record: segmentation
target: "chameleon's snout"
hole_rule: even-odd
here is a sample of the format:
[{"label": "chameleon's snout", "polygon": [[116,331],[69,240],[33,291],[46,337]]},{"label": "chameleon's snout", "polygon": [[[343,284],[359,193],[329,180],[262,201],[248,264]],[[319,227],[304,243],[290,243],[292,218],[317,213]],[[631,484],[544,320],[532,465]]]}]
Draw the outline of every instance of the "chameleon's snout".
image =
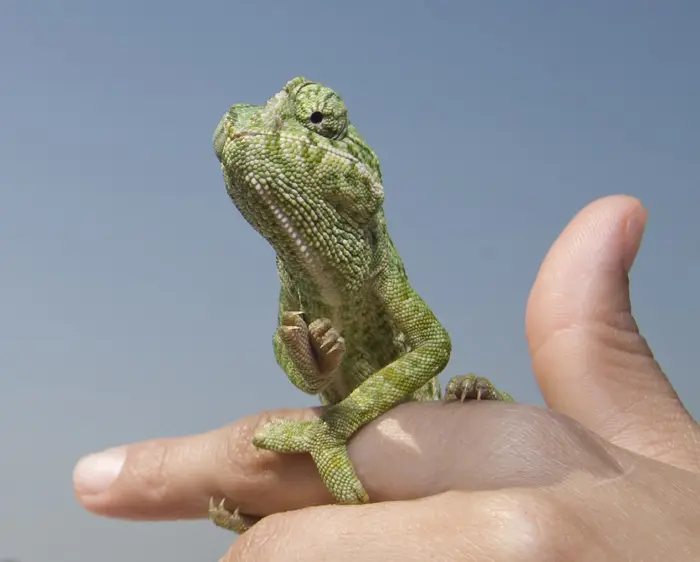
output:
[{"label": "chameleon's snout", "polygon": [[213,143],[214,151],[219,161],[221,161],[227,133],[227,128],[228,112],[222,118],[216,128],[213,137]]},{"label": "chameleon's snout", "polygon": [[239,133],[250,129],[252,121],[254,121],[260,109],[260,106],[242,103],[238,103],[231,106],[228,112],[222,118],[216,128],[213,137],[214,152],[221,161],[224,148],[228,137],[230,137],[233,131]]}]

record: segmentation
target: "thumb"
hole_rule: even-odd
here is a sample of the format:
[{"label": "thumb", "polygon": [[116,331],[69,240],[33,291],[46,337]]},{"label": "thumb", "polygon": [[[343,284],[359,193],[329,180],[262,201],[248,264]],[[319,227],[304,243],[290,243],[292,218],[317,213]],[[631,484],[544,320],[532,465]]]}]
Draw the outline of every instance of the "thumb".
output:
[{"label": "thumb", "polygon": [[615,444],[644,455],[685,468],[700,470],[700,432],[657,362],[645,339],[641,336],[631,312],[628,275],[641,243],[647,215],[639,200],[624,196],[613,196],[598,200],[584,208],[570,223],[554,244],[544,261],[531,292],[526,317],[526,327],[534,371],[546,401],[550,407],[572,417]]}]

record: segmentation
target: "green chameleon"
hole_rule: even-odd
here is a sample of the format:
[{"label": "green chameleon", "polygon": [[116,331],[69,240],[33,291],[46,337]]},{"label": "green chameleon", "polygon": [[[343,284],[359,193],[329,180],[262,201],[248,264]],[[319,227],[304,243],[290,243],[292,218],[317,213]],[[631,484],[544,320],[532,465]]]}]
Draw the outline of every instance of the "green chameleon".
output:
[{"label": "green chameleon", "polygon": [[[441,399],[438,376],[450,359],[451,337],[408,281],[403,262],[389,234],[383,209],[384,192],[379,160],[348,119],[347,108],[338,93],[321,84],[297,76],[264,105],[234,104],[222,118],[213,136],[214,151],[219,160],[229,196],[243,216],[275,249],[281,286],[277,330],[272,341],[276,359],[293,384],[306,393],[318,395],[326,408],[316,421],[273,420],[258,431],[252,441],[257,448],[284,453],[310,453],[327,488],[341,505],[368,502],[369,498],[350,461],[346,446],[351,436],[363,426],[403,402]],[[470,374],[452,378],[446,389],[446,400],[480,399],[513,401],[511,396],[496,389],[487,379]],[[258,520],[210,501],[210,519],[218,526],[242,533]]]}]

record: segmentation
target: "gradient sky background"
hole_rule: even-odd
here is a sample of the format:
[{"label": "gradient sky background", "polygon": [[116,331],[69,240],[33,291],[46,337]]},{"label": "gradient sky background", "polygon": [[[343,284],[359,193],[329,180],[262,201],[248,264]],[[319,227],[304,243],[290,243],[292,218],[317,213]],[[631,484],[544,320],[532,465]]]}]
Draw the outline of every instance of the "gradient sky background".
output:
[{"label": "gradient sky background", "polygon": [[452,333],[456,348],[443,380],[470,369],[492,377],[522,400],[542,404],[531,371],[523,330],[526,299],[542,258],[564,225],[586,202],[619,191],[640,197],[651,213],[646,237],[632,276],[635,313],[642,329],[690,410],[700,416],[698,329],[700,272],[699,99],[700,3],[689,1],[498,2],[235,2],[5,2],[0,5],[0,368],[0,555],[24,561],[216,560],[232,538],[206,522],[133,524],[99,518],[82,510],[74,500],[70,474],[81,455],[123,442],[204,431],[265,408],[316,404],[292,386],[275,364],[269,340],[275,325],[277,284],[272,252],[229,203],[210,140],[220,116],[235,101],[262,103],[298,74],[326,83],[344,95],[352,119],[383,161],[389,225],[415,285]]}]

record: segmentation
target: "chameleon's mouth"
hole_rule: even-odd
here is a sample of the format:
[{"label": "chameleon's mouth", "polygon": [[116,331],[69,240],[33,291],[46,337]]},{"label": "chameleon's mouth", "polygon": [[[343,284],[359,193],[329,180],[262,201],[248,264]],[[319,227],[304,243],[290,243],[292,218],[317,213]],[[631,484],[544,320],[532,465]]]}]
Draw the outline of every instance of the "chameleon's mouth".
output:
[{"label": "chameleon's mouth", "polygon": [[300,260],[306,265],[310,265],[313,260],[310,244],[303,239],[302,233],[297,230],[294,225],[288,214],[276,204],[269,192],[268,186],[262,186],[253,180],[252,185],[255,191],[274,218],[278,226],[274,231],[286,235],[288,243],[288,249],[292,249]]},{"label": "chameleon's mouth", "polygon": [[[303,239],[302,233],[295,226],[291,218],[281,206],[277,204],[274,192],[276,188],[268,183],[259,181],[253,174],[249,174],[231,183],[229,193],[234,200],[238,199],[250,211],[259,210],[245,217],[255,223],[256,229],[270,241],[278,252],[286,254],[292,252],[299,261],[308,267],[312,265],[313,257],[309,242]],[[237,112],[229,111],[220,121],[215,130],[213,137],[213,143],[214,151],[218,159],[222,161],[227,143],[236,142],[240,139],[247,136],[244,131],[236,131],[235,124]],[[250,197],[257,197],[262,201],[262,205],[250,202]],[[265,209],[266,219],[259,214],[261,209]],[[276,223],[273,228],[270,222]]]}]

